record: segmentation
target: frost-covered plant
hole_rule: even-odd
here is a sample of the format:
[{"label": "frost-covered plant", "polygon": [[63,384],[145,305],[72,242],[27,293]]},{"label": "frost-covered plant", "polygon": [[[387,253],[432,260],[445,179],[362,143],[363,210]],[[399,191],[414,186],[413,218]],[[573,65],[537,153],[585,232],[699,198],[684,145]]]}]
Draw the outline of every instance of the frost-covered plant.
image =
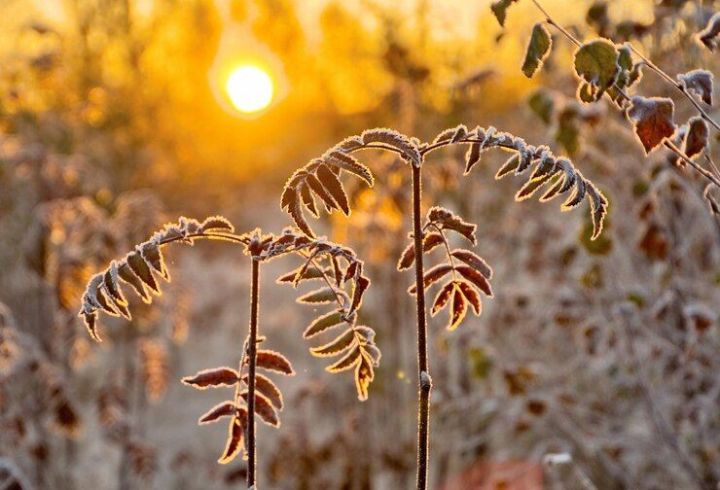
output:
[{"label": "frost-covered plant", "polygon": [[[567,196],[562,205],[563,211],[575,208],[587,199],[590,205],[593,227],[592,240],[600,236],[609,203],[598,188],[578,171],[569,159],[556,157],[547,146],[531,146],[522,139],[493,127],[468,129],[464,124],[441,132],[432,142],[423,142],[390,129],[371,129],[342,141],[295,172],[287,182],[281,198],[281,207],[288,212],[299,228],[311,238],[315,235],[305,216],[305,210],[317,218],[323,206],[329,213],[336,209],[350,215],[350,203],[340,178],[343,172],[353,174],[371,187],[375,182],[371,170],[355,158],[353,153],[363,150],[382,150],[394,153],[409,166],[412,172],[412,222],[411,243],[404,251],[398,262],[398,269],[403,270],[415,266],[415,283],[408,292],[415,295],[417,319],[418,404],[417,489],[427,488],[429,435],[429,411],[432,383],[428,362],[425,293],[427,288],[448,278],[437,294],[431,310],[432,315],[450,305],[449,330],[456,329],[465,316],[469,304],[478,316],[481,311],[481,293],[492,297],[490,282],[492,270],[483,259],[470,250],[451,248],[446,232],[457,233],[475,245],[475,226],[448,210],[440,207],[431,207],[423,221],[422,208],[422,173],[427,155],[438,149],[453,145],[467,145],[464,174],[468,175],[480,161],[482,153],[491,149],[502,149],[512,154],[496,175],[497,180],[510,174],[527,176],[526,182],[514,196],[517,201],[529,199],[542,190],[539,200],[544,203],[561,195]],[[423,256],[441,245],[448,260],[426,271]]]},{"label": "frost-covered plant", "polygon": [[298,302],[311,305],[335,304],[333,311],[318,317],[303,334],[308,339],[327,330],[343,327],[343,332],[331,342],[310,350],[319,357],[340,357],[327,371],[340,372],[354,368],[355,382],[360,400],[365,398],[381,355],[374,341],[375,333],[370,327],[357,325],[358,310],[370,281],[363,274],[363,264],[351,249],[320,239],[313,239],[287,228],[280,236],[262,234],[260,230],[239,235],[234,233],[234,228],[224,217],[214,216],[202,222],[181,217],[178,223],[166,226],[121,259],[112,261],[108,268],[92,277],[84,294],[80,313],[91,336],[98,341],[97,321],[99,312],[131,319],[130,305],[120,285],[128,285],[147,303],[160,294],[159,279],[171,280],[161,251],[165,245],[178,242],[192,245],[200,239],[221,240],[241,245],[251,261],[250,322],[248,337],[244,343],[238,369],[222,367],[205,370],[183,379],[183,383],[199,389],[214,387],[235,387],[233,398],[217,405],[200,417],[199,424],[215,422],[226,416],[230,419],[227,442],[219,462],[228,463],[242,452],[248,459],[247,483],[249,488],[256,484],[255,413],[266,424],[276,427],[280,425],[278,413],[283,407],[283,397],[277,385],[269,377],[256,373],[257,369],[285,375],[294,375],[293,367],[286,357],[275,351],[256,348],[265,339],[259,335],[260,277],[260,264],[285,255],[296,255],[304,261],[300,267],[279,278],[278,282],[296,285],[305,281],[320,280],[322,287],[299,298]]},{"label": "frost-covered plant", "polygon": [[[710,157],[711,128],[720,134],[720,123],[713,119],[708,111],[713,105],[713,72],[701,68],[678,74],[674,78],[650,60],[629,42],[617,43],[604,37],[582,41],[554,20],[538,0],[531,0],[546,19],[534,26],[527,48],[522,70],[527,77],[533,78],[551,52],[553,43],[545,24],[553,27],[577,48],[574,54],[574,71],[578,80],[577,99],[584,104],[591,104],[599,101],[605,96],[611,101],[611,105],[625,114],[647,156],[662,145],[672,153],[677,164],[682,167],[688,165],[715,187],[720,187],[720,172]],[[697,114],[680,126],[674,121],[675,103],[671,98],[630,94],[630,90],[637,86],[642,78],[643,67],[648,69],[690,102]],[[716,50],[720,39],[720,13],[715,13],[708,21],[706,27],[696,35],[697,42],[711,51]],[[595,2],[588,13],[589,21],[600,26],[603,33],[608,30],[607,9],[605,2]],[[508,8],[520,0],[497,0],[492,3],[491,8],[501,26],[505,24]],[[696,160],[704,154],[707,165],[702,165]]]}]

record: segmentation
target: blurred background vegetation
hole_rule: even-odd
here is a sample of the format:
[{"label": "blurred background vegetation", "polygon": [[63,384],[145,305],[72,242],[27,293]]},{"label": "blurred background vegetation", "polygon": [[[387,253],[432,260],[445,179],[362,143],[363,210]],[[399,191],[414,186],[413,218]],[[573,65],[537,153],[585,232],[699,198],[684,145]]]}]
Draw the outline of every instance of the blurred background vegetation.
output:
[{"label": "blurred background vegetation", "polygon": [[[344,137],[381,125],[426,139],[455,124],[495,126],[573,157],[578,167],[604,190],[612,202],[609,227],[599,242],[589,242],[585,212],[567,216],[535,203],[512,204],[512,186],[492,181],[499,159],[489,156],[478,174],[461,182],[462,153],[439,156],[427,183],[430,200],[464,212],[477,221],[480,251],[496,269],[496,299],[486,303],[485,313],[451,336],[434,324],[433,488],[579,488],[586,477],[599,488],[691,488],[717,484],[720,474],[720,391],[717,319],[720,229],[702,201],[702,184],[681,173],[662,152],[646,160],[620,116],[600,103],[585,107],[573,103],[572,46],[559,43],[539,80],[527,80],[519,69],[532,24],[543,19],[527,0],[514,7],[504,30],[498,27],[486,1],[381,0],[4,0],[0,5],[0,302],[0,415],[0,478],[19,478],[27,488],[220,488],[243,485],[244,464],[215,465],[225,429],[199,430],[194,421],[208,400],[178,385],[177,378],[207,366],[207,359],[234,364],[246,327],[244,264],[236,251],[216,244],[171,252],[175,279],[159,306],[145,309],[131,324],[109,322],[106,343],[91,345],[76,316],[86,278],[174,217],[224,214],[243,232],[258,226],[275,233],[288,223],[278,206],[281,187],[291,172]],[[264,329],[300,369],[298,379],[288,381],[286,420],[279,431],[260,430],[261,481],[268,488],[410,488],[414,477],[415,386],[411,305],[404,291],[411,279],[393,271],[408,230],[407,172],[392,158],[368,159],[384,184],[379,190],[355,189],[353,221],[334,217],[322,225],[329,236],[353,246],[369,264],[374,286],[364,320],[376,327],[384,357],[368,401],[360,405],[347,381],[330,379],[311,358],[299,335],[307,324],[268,270],[264,282]],[[633,42],[671,74],[702,66],[719,73],[717,55],[701,49],[692,39],[718,1],[545,1],[544,6],[581,38],[600,35]],[[276,94],[271,106],[256,114],[240,114],[229,100],[225,84],[229,70],[249,63],[270,73]],[[541,466],[546,454],[569,453],[573,463],[557,468]],[[642,86],[652,94],[668,92],[647,73]]]}]

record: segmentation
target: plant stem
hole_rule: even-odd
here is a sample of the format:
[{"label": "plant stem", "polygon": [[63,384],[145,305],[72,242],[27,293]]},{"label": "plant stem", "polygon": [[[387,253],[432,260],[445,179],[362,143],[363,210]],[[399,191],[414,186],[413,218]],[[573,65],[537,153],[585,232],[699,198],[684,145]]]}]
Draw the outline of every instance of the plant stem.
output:
[{"label": "plant stem", "polygon": [[257,343],[258,317],[259,301],[259,271],[260,261],[255,257],[251,257],[252,269],[251,298],[251,304],[249,338],[247,350],[248,360],[248,417],[247,440],[248,461],[247,480],[247,488],[254,488],[256,481],[256,455],[255,432],[255,382]]},{"label": "plant stem", "polygon": [[666,140],[664,143],[664,145],[684,162],[689,165],[693,168],[701,175],[711,182],[711,183],[720,188],[720,180],[711,172],[702,167],[696,162],[683,153],[675,144],[671,142]]},{"label": "plant stem", "polygon": [[[631,45],[630,48],[645,62],[647,66],[658,74],[666,81],[682,92],[693,104],[701,116],[716,129],[720,128],[717,122],[712,119],[697,102],[691,94],[689,94],[683,85],[674,81],[670,76],[654,64]],[[720,179],[699,165],[689,157],[673,143],[666,139],[663,144],[667,148],[701,175],[715,185],[720,187]],[[546,21],[557,29],[569,40],[578,47],[582,45],[580,41],[573,36],[564,28],[551,18],[549,14],[537,0],[532,0],[534,4],[541,12],[546,17]],[[630,101],[631,99],[624,90],[618,88],[618,92],[625,100]],[[606,91],[604,95],[610,97]]]},{"label": "plant stem", "polygon": [[429,431],[429,405],[432,383],[429,375],[427,345],[427,328],[425,306],[425,289],[423,279],[424,274],[423,261],[423,251],[422,247],[423,237],[421,218],[421,166],[412,164],[413,204],[413,232],[415,256],[417,323],[417,344],[419,400],[418,406],[417,471],[417,490],[423,490],[427,489],[428,459]]},{"label": "plant stem", "polygon": [[538,0],[532,0],[534,4],[546,18],[546,22],[551,25],[557,29],[569,40],[578,47],[581,47],[581,42],[575,38],[572,34],[559,24],[553,19],[545,8],[540,4]]},{"label": "plant stem", "polygon": [[720,124],[709,115],[697,101],[693,95],[689,93],[684,84],[675,80],[668,74],[645,56],[637,49],[633,45],[628,44],[633,52],[640,57],[643,62],[653,71],[660,76],[663,80],[676,89],[685,97],[690,101],[701,117],[711,125],[715,130],[720,131]]}]

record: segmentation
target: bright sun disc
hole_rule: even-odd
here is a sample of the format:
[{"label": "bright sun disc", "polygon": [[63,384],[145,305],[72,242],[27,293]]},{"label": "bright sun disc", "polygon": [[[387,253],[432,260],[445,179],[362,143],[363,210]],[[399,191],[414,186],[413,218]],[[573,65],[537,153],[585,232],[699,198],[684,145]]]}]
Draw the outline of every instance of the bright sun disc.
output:
[{"label": "bright sun disc", "polygon": [[241,112],[246,113],[253,113],[259,111],[268,107],[272,100],[274,91],[273,81],[269,74],[258,67],[252,66],[241,66],[232,71],[226,83],[226,89],[230,99],[234,107]]}]

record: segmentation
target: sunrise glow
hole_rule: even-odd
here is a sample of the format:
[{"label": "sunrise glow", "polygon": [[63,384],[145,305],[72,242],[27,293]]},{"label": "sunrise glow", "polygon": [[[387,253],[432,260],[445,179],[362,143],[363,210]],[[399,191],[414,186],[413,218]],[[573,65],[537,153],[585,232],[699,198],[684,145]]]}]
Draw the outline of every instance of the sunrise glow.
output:
[{"label": "sunrise glow", "polygon": [[256,66],[249,65],[246,65],[235,68],[230,74],[226,83],[226,90],[232,104],[238,111],[248,114],[260,111],[268,107],[273,100],[274,92],[274,83],[270,75],[262,69]]}]

